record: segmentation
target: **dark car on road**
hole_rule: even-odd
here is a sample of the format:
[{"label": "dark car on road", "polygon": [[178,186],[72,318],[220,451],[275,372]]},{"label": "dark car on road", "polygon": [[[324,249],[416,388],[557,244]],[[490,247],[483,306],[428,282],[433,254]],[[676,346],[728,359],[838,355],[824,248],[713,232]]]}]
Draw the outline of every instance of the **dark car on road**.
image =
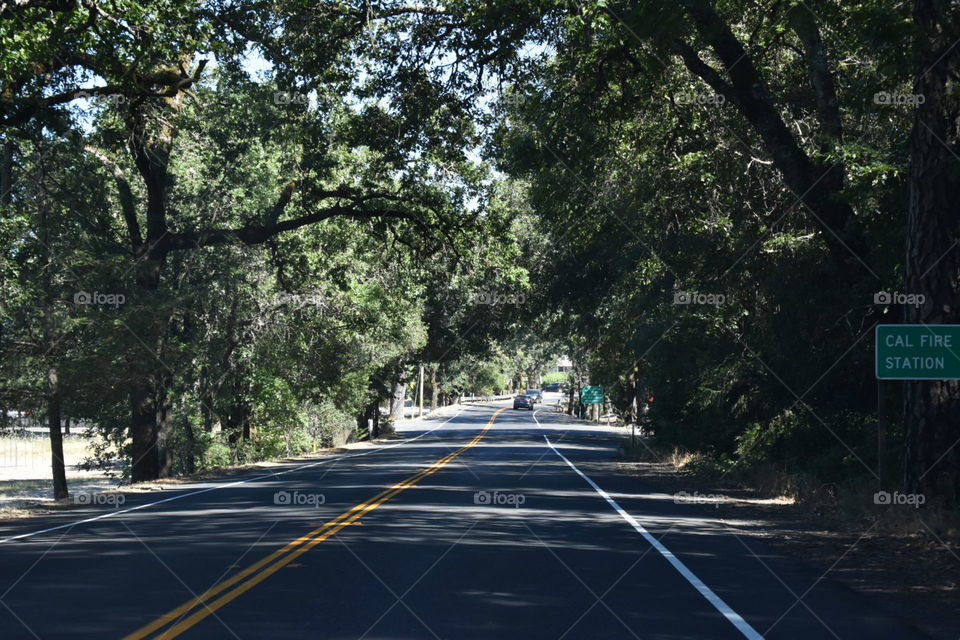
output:
[{"label": "dark car on road", "polygon": [[513,405],[513,409],[525,408],[532,411],[534,408],[534,400],[530,396],[526,395],[519,395],[514,398]]}]

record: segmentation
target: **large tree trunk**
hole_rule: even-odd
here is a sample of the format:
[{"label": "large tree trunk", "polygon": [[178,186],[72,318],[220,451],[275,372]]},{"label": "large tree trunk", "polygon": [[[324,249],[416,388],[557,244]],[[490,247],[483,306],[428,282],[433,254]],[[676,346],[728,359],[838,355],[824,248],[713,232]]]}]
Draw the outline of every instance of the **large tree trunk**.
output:
[{"label": "large tree trunk", "polygon": [[393,383],[393,391],[391,399],[390,412],[391,419],[395,422],[404,419],[405,389],[405,383],[398,381]]},{"label": "large tree trunk", "polygon": [[133,482],[147,481],[157,479],[160,473],[159,438],[159,427],[157,422],[156,399],[154,387],[151,380],[145,377],[139,377],[131,381],[131,436],[132,444],[131,455],[132,459],[131,478]]},{"label": "large tree trunk", "polygon": [[239,366],[235,370],[232,383],[231,400],[226,417],[226,427],[228,434],[228,440],[232,443],[250,440],[254,408],[249,398],[250,388],[246,378],[245,367]]},{"label": "large tree trunk", "polygon": [[168,442],[173,429],[169,390],[170,376],[164,373],[151,376],[144,376],[131,382],[131,422],[132,456],[131,481],[138,482],[153,480],[163,477],[168,477],[172,474],[173,460]]},{"label": "large tree trunk", "polygon": [[431,391],[430,408],[431,412],[436,410],[438,407],[439,394],[440,390],[437,381],[437,371],[438,365],[434,365],[430,367],[430,387]]},{"label": "large tree trunk", "polygon": [[68,489],[65,468],[61,427],[61,391],[58,371],[55,366],[50,366],[47,373],[47,407],[49,435],[51,447],[51,459],[54,499],[68,498]]},{"label": "large tree trunk", "polygon": [[188,448],[183,463],[185,473],[192,474],[196,472],[197,466],[197,456],[200,452],[195,430],[185,407],[181,406],[180,411],[183,429]]},{"label": "large tree trunk", "polygon": [[170,392],[172,381],[170,374],[159,375],[160,384],[155,391],[156,395],[157,416],[156,414],[159,467],[158,478],[171,477],[173,473],[174,457],[170,440],[172,436],[174,426]]},{"label": "large tree trunk", "polygon": [[[63,442],[61,428],[61,400],[62,396],[57,365],[60,338],[55,311],[56,297],[51,251],[55,243],[55,235],[52,231],[49,203],[45,197],[42,202],[39,216],[40,236],[42,240],[42,253],[41,258],[44,267],[42,281],[44,300],[43,341],[44,357],[47,362],[46,381],[46,397],[53,487],[55,500],[68,497],[68,492],[63,451]],[[41,170],[40,182],[44,179]]]},{"label": "large tree trunk", "polygon": [[12,200],[13,176],[13,164],[14,144],[10,139],[3,142],[2,153],[2,157],[0,157],[0,205],[6,206],[10,204]]},{"label": "large tree trunk", "polygon": [[[141,301],[149,301],[159,289],[167,251],[165,243],[169,242],[167,223],[167,208],[172,179],[169,169],[170,152],[174,129],[169,122],[153,123],[141,112],[135,112],[129,118],[130,135],[129,146],[134,162],[146,188],[146,239],[142,238],[135,211],[127,209],[125,214],[132,247],[137,259],[137,285],[142,294]],[[153,372],[142,363],[131,383],[130,397],[131,401],[132,481],[137,482],[157,479],[169,464],[160,454],[160,435],[164,428],[166,395],[161,375],[155,374],[163,364],[153,361]],[[144,325],[146,335],[139,336],[145,345],[153,347],[159,343],[165,323],[157,319],[149,319]]]},{"label": "large tree trunk", "polygon": [[[916,109],[911,141],[911,187],[908,222],[906,278],[908,292],[926,295],[925,304],[918,308],[907,306],[907,322],[933,324],[960,323],[960,251],[956,246],[960,239],[960,219],[957,208],[960,201],[960,176],[956,159],[960,149],[960,97],[955,90],[960,70],[960,5],[948,0],[917,0],[913,9],[918,36],[919,66],[915,89],[925,100]],[[960,479],[960,381],[910,381],[905,384],[905,411],[907,438],[905,453],[905,483],[907,490],[925,494],[928,500],[939,497],[955,503]]]},{"label": "large tree trunk", "polygon": [[215,420],[214,412],[212,408],[214,395],[213,393],[212,382],[209,376],[208,369],[205,365],[200,369],[199,392],[199,408],[204,432],[212,433]]}]

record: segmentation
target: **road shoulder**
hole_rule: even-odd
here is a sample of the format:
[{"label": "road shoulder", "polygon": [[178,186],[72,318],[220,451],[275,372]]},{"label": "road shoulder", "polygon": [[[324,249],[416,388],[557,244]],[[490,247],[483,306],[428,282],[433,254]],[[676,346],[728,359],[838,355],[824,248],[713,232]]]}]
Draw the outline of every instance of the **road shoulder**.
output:
[{"label": "road shoulder", "polygon": [[922,527],[896,534],[880,530],[867,519],[855,522],[809,510],[789,499],[768,497],[729,481],[720,481],[684,474],[669,462],[631,462],[620,460],[618,471],[635,479],[647,490],[653,489],[675,496],[677,500],[691,503],[723,521],[740,535],[760,541],[777,551],[804,563],[838,583],[864,596],[878,607],[900,618],[903,622],[936,640],[956,640],[960,634],[960,609],[956,606],[960,593],[960,559],[955,548]]}]

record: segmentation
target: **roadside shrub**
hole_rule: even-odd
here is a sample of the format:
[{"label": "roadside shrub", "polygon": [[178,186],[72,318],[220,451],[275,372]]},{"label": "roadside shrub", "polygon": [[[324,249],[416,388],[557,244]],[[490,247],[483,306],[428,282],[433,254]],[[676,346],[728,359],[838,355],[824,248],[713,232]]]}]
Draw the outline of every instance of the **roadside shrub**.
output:
[{"label": "roadside shrub", "polygon": [[227,444],[214,440],[209,442],[205,449],[201,458],[200,468],[203,470],[227,466],[232,463],[232,453],[230,448]]},{"label": "roadside shrub", "polygon": [[751,423],[737,439],[736,468],[745,472],[762,470],[766,472],[794,476],[802,475],[807,479],[794,482],[794,492],[803,493],[805,487],[839,482],[849,478],[868,474],[876,461],[876,416],[847,411],[818,417],[807,411],[786,410],[769,421]]},{"label": "roadside shrub", "polygon": [[316,443],[316,448],[327,448],[341,446],[351,440],[352,435],[356,429],[356,422],[354,417],[348,412],[338,408],[330,400],[325,400],[317,404],[310,406],[306,413],[306,432],[311,440]]}]

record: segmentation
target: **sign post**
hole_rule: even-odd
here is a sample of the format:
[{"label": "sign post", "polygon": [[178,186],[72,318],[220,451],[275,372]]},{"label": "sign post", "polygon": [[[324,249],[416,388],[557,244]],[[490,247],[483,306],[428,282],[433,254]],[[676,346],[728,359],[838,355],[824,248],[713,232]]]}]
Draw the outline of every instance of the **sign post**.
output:
[{"label": "sign post", "polygon": [[[581,403],[585,405],[602,405],[604,402],[605,396],[603,387],[599,386],[584,386],[581,392]],[[592,417],[594,412],[591,408],[591,421],[599,422],[600,420],[599,409],[596,413],[596,418]]]},{"label": "sign post", "polygon": [[584,404],[602,404],[604,400],[604,391],[602,386],[586,386],[582,388],[581,397],[581,402]]},{"label": "sign post", "polygon": [[875,371],[878,380],[945,380],[960,379],[960,325],[899,324],[895,325],[877,325],[875,329]]},{"label": "sign post", "polygon": [[885,468],[887,424],[887,408],[882,380],[949,380],[960,379],[960,325],[888,324],[877,324],[875,331],[875,369],[877,381],[878,405],[878,430],[877,437],[878,459],[878,486],[882,490],[885,477]]}]

